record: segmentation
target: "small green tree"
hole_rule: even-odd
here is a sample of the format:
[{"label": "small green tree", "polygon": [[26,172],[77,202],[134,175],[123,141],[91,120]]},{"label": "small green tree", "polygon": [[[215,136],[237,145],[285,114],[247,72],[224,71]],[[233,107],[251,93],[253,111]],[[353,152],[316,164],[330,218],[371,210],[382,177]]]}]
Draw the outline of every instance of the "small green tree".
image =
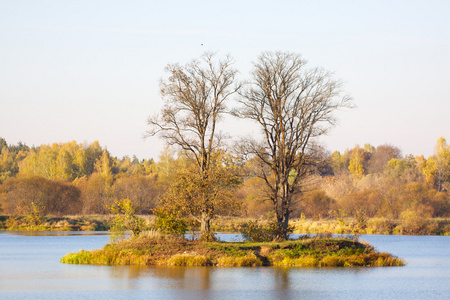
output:
[{"label": "small green tree", "polygon": [[185,219],[181,215],[179,207],[174,206],[173,204],[166,203],[162,205],[155,209],[153,209],[153,213],[157,216],[156,217],[155,227],[159,230],[166,233],[177,236],[184,237],[187,230],[187,223]]},{"label": "small green tree", "polygon": [[242,236],[242,237],[245,241],[256,242],[268,242],[273,240],[273,230],[270,229],[272,228],[265,228],[257,223],[257,222],[250,221],[243,224],[242,224],[240,232]]},{"label": "small green tree", "polygon": [[28,207],[28,212],[26,216],[27,220],[30,224],[36,226],[41,224],[42,220],[43,220],[45,207],[41,205],[34,203],[36,202],[31,202],[31,204],[29,208]]},{"label": "small green tree", "polygon": [[111,234],[110,238],[112,243],[116,242],[115,241],[123,239],[126,231],[130,232],[132,236],[136,236],[140,234],[144,227],[144,221],[140,218],[135,215],[136,211],[140,208],[134,208],[130,200],[128,199],[123,199],[115,201],[115,205],[107,206],[110,211],[115,214],[110,230]]}]

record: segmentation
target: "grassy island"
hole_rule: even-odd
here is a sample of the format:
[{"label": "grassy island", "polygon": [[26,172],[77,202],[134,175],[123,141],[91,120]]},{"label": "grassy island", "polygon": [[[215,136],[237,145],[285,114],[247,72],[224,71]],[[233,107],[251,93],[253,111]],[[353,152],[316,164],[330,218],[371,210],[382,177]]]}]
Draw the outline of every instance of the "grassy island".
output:
[{"label": "grassy island", "polygon": [[249,242],[203,242],[158,235],[153,233],[143,234],[113,244],[109,244],[99,250],[87,251],[82,250],[77,253],[69,253],[60,260],[64,263],[76,264],[111,265],[156,265],[189,266],[245,267],[256,266],[285,266],[308,267],[363,267],[404,266],[404,261],[387,253],[381,253],[376,251],[373,246],[350,239],[340,238],[308,237],[280,242],[263,242],[259,243]]}]

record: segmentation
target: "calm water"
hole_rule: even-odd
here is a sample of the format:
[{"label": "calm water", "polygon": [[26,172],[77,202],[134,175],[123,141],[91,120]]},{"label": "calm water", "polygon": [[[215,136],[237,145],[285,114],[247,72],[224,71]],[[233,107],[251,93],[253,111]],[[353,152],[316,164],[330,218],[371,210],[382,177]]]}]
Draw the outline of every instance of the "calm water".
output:
[{"label": "calm water", "polygon": [[[71,235],[54,235],[29,236],[8,232],[0,232],[0,299],[165,299],[169,298],[182,299],[450,299],[450,237],[436,236],[384,236],[366,235],[361,238],[371,243],[380,251],[386,251],[405,259],[408,265],[404,267],[376,268],[331,268],[315,269],[262,267],[258,268],[219,268],[201,267],[197,268],[169,267],[124,267],[69,265],[59,263],[59,259],[66,253],[99,248],[108,242],[108,236],[79,234]],[[237,239],[236,235],[221,235],[222,240]]]}]

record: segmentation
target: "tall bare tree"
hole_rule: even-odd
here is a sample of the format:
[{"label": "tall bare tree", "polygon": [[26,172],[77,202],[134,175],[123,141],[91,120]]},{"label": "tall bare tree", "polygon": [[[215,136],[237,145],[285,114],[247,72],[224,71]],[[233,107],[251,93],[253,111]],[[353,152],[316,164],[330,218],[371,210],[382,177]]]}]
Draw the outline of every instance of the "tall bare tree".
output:
[{"label": "tall bare tree", "polygon": [[[151,127],[148,136],[160,135],[170,145],[178,145],[190,157],[196,162],[198,173],[206,184],[209,171],[212,163],[211,159],[214,150],[221,146],[221,137],[216,126],[226,109],[226,103],[230,96],[236,92],[239,87],[233,85],[237,71],[232,67],[233,63],[232,58],[228,56],[220,60],[216,59],[214,53],[204,53],[199,60],[194,60],[184,66],[177,64],[169,64],[165,69],[171,75],[166,79],[161,80],[161,93],[165,103],[159,115],[149,118],[148,123]],[[204,194],[203,204],[200,211],[201,234],[210,234],[210,221],[214,215],[214,206],[211,199],[208,199],[208,195]]]},{"label": "tall bare tree", "polygon": [[251,79],[246,89],[242,91],[240,102],[243,106],[236,115],[256,121],[259,125],[263,134],[262,142],[250,138],[245,141],[245,151],[257,157],[260,163],[259,176],[266,182],[269,199],[273,202],[277,225],[275,239],[287,239],[289,218],[291,210],[292,197],[299,189],[301,181],[307,171],[309,152],[314,139],[326,133],[328,129],[336,123],[332,113],[339,108],[351,106],[350,97],[339,97],[341,90],[341,84],[332,78],[332,74],[318,68],[309,69],[305,67],[306,63],[298,54],[283,52],[263,52],[254,65]]}]

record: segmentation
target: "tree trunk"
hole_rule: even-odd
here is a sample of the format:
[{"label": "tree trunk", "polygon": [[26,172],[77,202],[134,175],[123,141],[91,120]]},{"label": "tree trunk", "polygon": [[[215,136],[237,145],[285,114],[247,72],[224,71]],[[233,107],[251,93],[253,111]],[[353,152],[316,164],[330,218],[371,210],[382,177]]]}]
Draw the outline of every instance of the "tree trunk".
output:
[{"label": "tree trunk", "polygon": [[289,234],[288,230],[289,226],[290,210],[289,209],[285,209],[283,213],[283,215],[282,230],[281,230],[283,237],[283,239],[288,239],[288,234]]},{"label": "tree trunk", "polygon": [[210,231],[210,218],[206,213],[202,213],[201,220],[201,234],[205,233],[209,233]]},{"label": "tree trunk", "polygon": [[216,239],[214,235],[215,234],[211,232],[210,228],[210,224],[211,216],[205,212],[202,212],[201,219],[201,230],[199,238],[200,241],[215,241]]},{"label": "tree trunk", "polygon": [[290,207],[291,199],[292,195],[290,194],[288,188],[283,190],[287,192],[282,195],[278,195],[279,198],[277,199],[278,205],[276,212],[276,218],[277,223],[275,224],[274,233],[274,240],[287,240],[289,232]]},{"label": "tree trunk", "polygon": [[287,240],[288,236],[289,220],[289,210],[285,211],[283,211],[281,215],[277,215],[277,222],[274,226],[273,231],[274,229],[274,240],[280,241],[285,240]]}]

